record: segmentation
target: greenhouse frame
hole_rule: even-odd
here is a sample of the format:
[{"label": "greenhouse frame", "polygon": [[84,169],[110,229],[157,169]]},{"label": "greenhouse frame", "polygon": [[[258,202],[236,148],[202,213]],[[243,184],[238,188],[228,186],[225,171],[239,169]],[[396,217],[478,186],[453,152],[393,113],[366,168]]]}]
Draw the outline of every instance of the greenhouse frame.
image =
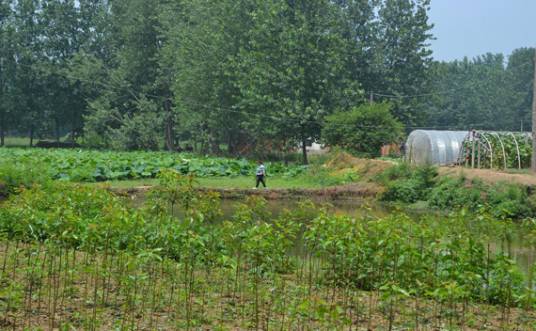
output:
[{"label": "greenhouse frame", "polygon": [[406,159],[410,164],[421,165],[427,164],[444,166],[449,165],[461,165],[473,168],[505,169],[514,168],[521,169],[530,167],[530,161],[532,150],[532,143],[531,134],[526,132],[508,132],[486,131],[449,131],[427,130],[414,130],[408,137],[406,144]]}]

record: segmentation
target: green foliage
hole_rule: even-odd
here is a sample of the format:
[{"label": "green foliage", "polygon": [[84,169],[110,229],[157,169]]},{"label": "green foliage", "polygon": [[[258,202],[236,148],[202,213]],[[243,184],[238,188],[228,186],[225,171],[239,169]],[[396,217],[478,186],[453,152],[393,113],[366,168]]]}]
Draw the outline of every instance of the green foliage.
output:
[{"label": "green foliage", "polygon": [[491,207],[492,214],[496,217],[502,219],[520,219],[533,216],[536,209],[531,208],[528,198],[527,188],[519,185],[504,183],[493,185],[488,192],[487,202]]},{"label": "green foliage", "polygon": [[32,187],[35,184],[45,185],[50,182],[50,178],[47,175],[47,169],[38,163],[30,164],[22,164],[15,162],[0,162],[0,197],[7,196],[11,194],[16,193],[19,189]]},{"label": "green foliage", "polygon": [[456,178],[445,177],[440,179],[435,187],[431,190],[428,202],[432,206],[444,209],[455,208],[464,208],[475,211],[484,204],[484,200],[483,194],[486,187],[481,182],[477,181],[468,182],[466,178],[462,177]]},{"label": "green foliage", "polygon": [[[74,310],[73,314],[46,315],[60,321],[95,327],[111,318],[119,323],[168,328],[189,324],[202,326],[218,324],[227,326],[258,325],[265,322],[279,329],[281,325],[291,328],[308,325],[312,328],[329,329],[352,325],[353,317],[366,307],[367,311],[361,318],[374,318],[375,325],[415,325],[414,312],[420,327],[427,327],[429,319],[467,318],[458,308],[465,305],[493,304],[485,307],[505,311],[512,307],[529,309],[535,305],[533,290],[525,286],[527,278],[500,248],[490,252],[491,245],[509,238],[516,228],[512,223],[497,220],[487,214],[467,215],[461,212],[439,218],[426,216],[413,219],[397,212],[382,218],[361,217],[357,219],[334,214],[308,201],[275,217],[267,208],[267,202],[260,197],[250,197],[234,210],[228,221],[222,221],[218,197],[196,192],[194,178],[168,169],[159,175],[160,185],[153,190],[140,209],[104,189],[58,182],[45,186],[36,185],[10,197],[0,208],[0,244],[2,248],[0,275],[2,279],[0,313],[11,321],[19,314],[27,314],[26,325],[35,323],[30,307],[48,301],[59,312]],[[433,171],[429,169],[414,170],[414,179],[425,183],[433,180]],[[78,308],[81,300],[91,303],[95,309]],[[21,300],[31,293],[36,295],[36,301]],[[443,310],[430,312],[432,305],[440,305]],[[402,310],[412,312],[410,319],[405,319]],[[346,305],[341,299],[359,299]],[[526,224],[527,231],[534,231],[534,225]],[[223,308],[212,314],[209,307]],[[486,324],[492,315],[486,310]],[[298,321],[281,315],[297,316]],[[378,293],[378,302],[370,301]],[[248,312],[236,314],[233,309]],[[144,314],[130,315],[140,310]]]},{"label": "green foliage", "polygon": [[441,62],[433,64],[429,73],[433,79],[431,83],[435,91],[443,91],[455,88],[457,93],[447,94],[438,94],[427,100],[430,126],[446,126],[463,130],[473,129],[507,131],[528,131],[531,126],[532,76],[534,65],[534,48],[520,48],[513,51],[508,58],[503,54],[496,54],[488,53],[471,59],[467,58],[451,62]]},{"label": "green foliage", "polygon": [[456,178],[447,177],[437,178],[437,169],[429,166],[417,167],[412,167],[406,164],[402,164],[391,168],[380,174],[376,180],[386,187],[386,191],[382,194],[382,199],[386,201],[395,201],[407,203],[414,203],[418,201],[425,201],[428,206],[444,209],[466,209],[475,212],[482,209],[488,210],[496,219],[522,219],[533,216],[536,211],[535,205],[531,202],[533,198],[529,197],[527,188],[520,185],[504,183],[500,183],[492,185],[486,184],[479,180],[469,180],[463,176]]},{"label": "green foliage", "polygon": [[348,111],[341,111],[327,117],[322,132],[322,138],[329,146],[339,146],[354,152],[368,153],[369,155],[378,156],[383,145],[399,142],[402,136],[403,125],[393,117],[390,111],[391,105],[387,103],[377,103],[371,105],[365,104]]},{"label": "green foliage", "polygon": [[[11,129],[26,133],[33,138],[68,136],[94,148],[117,149],[169,149],[191,147],[204,154],[225,152],[232,155],[291,153],[302,144],[319,139],[324,118],[338,109],[349,109],[364,102],[369,90],[401,96],[428,91],[426,72],[431,60],[427,42],[431,37],[428,19],[429,2],[419,0],[387,1],[272,0],[170,1],[118,0],[114,1],[94,0],[79,5],[77,1],[40,0],[24,1],[9,0],[2,3],[0,90],[0,136]],[[400,98],[395,105],[396,117],[406,123],[423,120],[413,99]],[[378,100],[386,97],[375,95]]]},{"label": "green foliage", "polygon": [[[466,156],[468,162],[472,162],[473,157],[475,160],[475,166],[479,166],[483,168],[517,169],[530,167],[532,151],[532,141],[529,135],[522,133],[496,132],[477,131],[475,134],[475,140],[468,139],[464,141],[462,154]],[[473,143],[474,145],[474,154],[473,151]]]},{"label": "green foliage", "polygon": [[[6,168],[6,174],[12,174],[21,178],[31,180],[33,174],[38,175],[42,178],[79,182],[92,182],[114,180],[148,178],[155,178],[163,169],[173,169],[183,174],[194,174],[199,177],[220,177],[246,175],[253,175],[256,167],[254,162],[241,159],[234,159],[203,157],[187,154],[159,152],[107,152],[84,150],[61,150],[17,149],[11,148],[9,149],[0,149],[1,165]],[[266,163],[268,175],[275,174],[292,177],[304,173],[307,168],[302,166],[285,166],[279,163]],[[25,173],[16,171],[21,167],[29,170]],[[8,178],[3,181],[8,183]]]},{"label": "green foliage", "polygon": [[387,189],[382,196],[382,199],[388,201],[398,201],[408,203],[413,203],[422,200],[427,200],[431,190],[435,184],[438,173],[436,168],[432,166],[424,166],[415,168],[411,168],[410,166],[404,164],[402,165],[398,165],[386,171],[388,172],[379,178],[384,179],[384,183],[387,179],[386,185]]}]

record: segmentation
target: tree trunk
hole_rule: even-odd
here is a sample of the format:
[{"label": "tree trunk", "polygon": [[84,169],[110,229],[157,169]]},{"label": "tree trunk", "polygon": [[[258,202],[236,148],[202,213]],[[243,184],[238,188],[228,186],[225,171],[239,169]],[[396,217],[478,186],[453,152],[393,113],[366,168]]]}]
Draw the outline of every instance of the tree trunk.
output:
[{"label": "tree trunk", "polygon": [[34,131],[33,125],[32,127],[31,125],[29,134],[30,136],[30,147],[33,147]]},{"label": "tree trunk", "polygon": [[211,135],[210,142],[211,150],[212,154],[219,156],[221,155],[221,150],[220,145],[218,140],[217,140],[212,136]]},{"label": "tree trunk", "polygon": [[532,86],[532,151],[531,164],[532,172],[536,172],[536,49],[534,49],[534,82]]},{"label": "tree trunk", "polygon": [[175,151],[176,149],[175,140],[174,125],[172,109],[172,106],[170,98],[166,98],[164,102],[164,108],[166,112],[167,116],[166,117],[165,132],[165,136],[166,146],[169,151]]},{"label": "tree trunk", "polygon": [[58,142],[60,142],[60,122],[58,118],[56,116],[55,121],[55,140]]},{"label": "tree trunk", "polygon": [[307,139],[304,137],[302,137],[302,156],[303,164],[306,165],[308,164],[307,149]]},{"label": "tree trunk", "polygon": [[5,126],[4,119],[5,121],[4,115],[3,113],[0,119],[0,147],[4,146],[5,144]]},{"label": "tree trunk", "polygon": [[228,134],[228,147],[227,152],[229,156],[236,156],[237,148],[237,140],[235,135],[233,131],[231,130]]}]

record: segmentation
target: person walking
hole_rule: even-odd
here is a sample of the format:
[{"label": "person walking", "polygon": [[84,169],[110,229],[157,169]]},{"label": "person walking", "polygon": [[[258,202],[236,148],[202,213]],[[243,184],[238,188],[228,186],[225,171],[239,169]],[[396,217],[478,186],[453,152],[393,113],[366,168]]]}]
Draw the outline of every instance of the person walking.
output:
[{"label": "person walking", "polygon": [[265,178],[266,174],[266,168],[261,160],[257,163],[259,164],[256,170],[256,185],[255,189],[257,189],[258,188],[260,183],[262,183],[264,188],[266,188]]}]

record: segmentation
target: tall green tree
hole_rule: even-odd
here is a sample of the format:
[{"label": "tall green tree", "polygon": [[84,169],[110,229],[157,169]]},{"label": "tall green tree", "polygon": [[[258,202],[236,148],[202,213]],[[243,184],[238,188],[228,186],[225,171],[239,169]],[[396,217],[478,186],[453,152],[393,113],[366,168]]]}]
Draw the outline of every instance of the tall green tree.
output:
[{"label": "tall green tree", "polygon": [[[88,144],[97,147],[136,149],[159,149],[162,140],[167,116],[161,110],[170,100],[168,89],[158,84],[159,69],[158,64],[158,52],[163,42],[159,30],[159,16],[160,2],[134,1],[119,0],[112,3],[107,21],[109,25],[105,31],[110,34],[105,38],[109,43],[109,50],[102,51],[103,54],[111,53],[110,59],[91,56],[82,59],[82,70],[92,75],[92,69],[98,72],[105,72],[105,79],[101,82],[102,88],[98,96],[89,102],[89,113],[86,117],[85,132]],[[168,141],[168,147],[173,148],[172,141]]]},{"label": "tall green tree", "polygon": [[356,102],[360,93],[359,84],[351,79],[345,70],[347,58],[340,50],[346,48],[345,40],[340,33],[340,7],[327,0],[301,1],[262,1],[251,14],[254,24],[249,33],[249,43],[242,48],[236,59],[236,66],[241,74],[237,83],[241,96],[240,109],[252,114],[252,131],[256,133],[258,138],[281,140],[302,145],[303,162],[307,164],[307,154],[306,147],[308,140],[315,140],[319,138],[323,118],[336,109],[348,107]]},{"label": "tall green tree", "polygon": [[5,140],[5,135],[9,125],[12,121],[7,120],[11,118],[17,114],[12,113],[13,105],[13,99],[12,97],[14,89],[15,61],[13,40],[14,36],[13,15],[9,3],[2,2],[0,5],[0,146],[4,146]]},{"label": "tall green tree", "polygon": [[520,48],[513,51],[509,57],[506,69],[512,96],[512,102],[509,106],[512,111],[512,129],[519,128],[520,131],[530,131],[532,126],[532,120],[531,122],[532,113],[531,109],[532,107],[534,76],[534,58],[535,48]]},{"label": "tall green tree", "polygon": [[41,32],[41,18],[40,13],[42,12],[41,1],[35,0],[21,0],[12,2],[14,21],[16,28],[16,32],[14,40],[16,63],[16,74],[15,79],[16,89],[13,96],[16,100],[16,106],[15,110],[19,115],[17,117],[19,121],[18,130],[27,131],[30,138],[30,146],[32,146],[36,134],[42,127],[40,124],[45,122],[45,114],[42,100],[44,96],[43,79],[43,64],[44,60],[43,47],[43,36]]},{"label": "tall green tree", "polygon": [[[430,0],[383,0],[379,10],[379,52],[381,52],[381,63],[376,73],[382,78],[382,82],[373,88],[380,88],[380,94],[390,95],[393,97],[388,97],[394,104],[394,115],[406,125],[422,125],[426,120],[426,111],[420,107],[422,103],[419,99],[408,97],[430,92],[428,70],[432,63],[432,52],[428,45],[432,37],[431,30],[433,26],[428,20],[428,11],[430,7]],[[385,96],[377,95],[381,100]]]}]

